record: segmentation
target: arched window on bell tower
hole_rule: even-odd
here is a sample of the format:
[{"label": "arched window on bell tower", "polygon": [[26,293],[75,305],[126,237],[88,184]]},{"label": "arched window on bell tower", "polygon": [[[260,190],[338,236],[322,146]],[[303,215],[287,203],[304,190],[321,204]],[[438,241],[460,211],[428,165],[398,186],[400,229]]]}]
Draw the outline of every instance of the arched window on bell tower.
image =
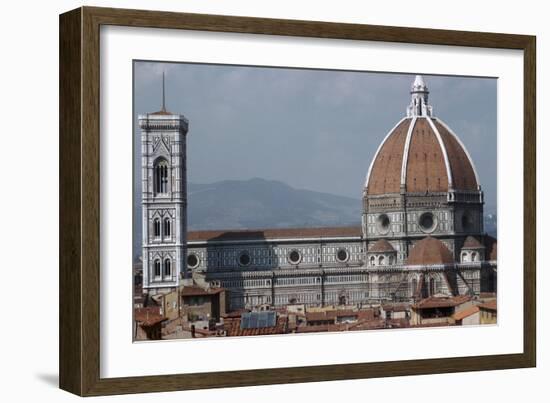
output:
[{"label": "arched window on bell tower", "polygon": [[161,275],[161,263],[159,259],[156,259],[154,262],[154,276],[156,277],[160,277]]},{"label": "arched window on bell tower", "polygon": [[154,188],[154,193],[155,195],[168,193],[168,161],[163,158],[158,158],[154,165],[154,178],[153,182]]},{"label": "arched window on bell tower", "polygon": [[171,235],[171,222],[169,218],[164,218],[163,227],[163,233],[164,237],[170,237]]},{"label": "arched window on bell tower", "polygon": [[171,263],[170,259],[166,258],[164,262],[164,276],[166,277],[170,277],[171,275]]},{"label": "arched window on bell tower", "polygon": [[161,234],[160,221],[158,218],[155,218],[153,222],[153,233],[155,238],[161,237],[160,236]]}]

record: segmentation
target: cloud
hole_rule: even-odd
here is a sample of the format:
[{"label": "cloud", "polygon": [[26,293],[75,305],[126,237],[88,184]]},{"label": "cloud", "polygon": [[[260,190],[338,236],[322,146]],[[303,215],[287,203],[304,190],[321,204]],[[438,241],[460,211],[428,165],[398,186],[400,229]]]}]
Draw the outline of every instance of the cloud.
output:
[{"label": "cloud", "polygon": [[[357,197],[367,170],[376,149],[389,129],[403,116],[410,99],[409,91],[414,75],[406,74],[353,72],[172,63],[137,63],[135,71],[136,87],[135,112],[141,113],[158,109],[160,76],[164,70],[167,74],[167,103],[171,111],[185,114],[190,121],[188,169],[191,181],[198,182],[257,176],[280,180],[296,187]],[[427,76],[426,80],[431,92],[430,96],[436,115],[442,117],[466,143],[479,171],[489,173],[481,178],[483,182],[494,181],[492,165],[496,165],[496,80],[457,77]],[[479,154],[482,149],[494,150],[494,159],[492,153]],[[487,193],[486,201],[497,197]]]}]

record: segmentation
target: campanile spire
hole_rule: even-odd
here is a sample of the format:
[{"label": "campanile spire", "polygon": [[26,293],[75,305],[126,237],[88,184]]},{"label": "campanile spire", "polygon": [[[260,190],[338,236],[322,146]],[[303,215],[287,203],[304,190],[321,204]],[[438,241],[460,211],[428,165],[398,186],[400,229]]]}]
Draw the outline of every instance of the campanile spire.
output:
[{"label": "campanile spire", "polygon": [[162,112],[166,112],[165,101],[165,73],[163,70],[162,77],[162,106],[161,110]]}]

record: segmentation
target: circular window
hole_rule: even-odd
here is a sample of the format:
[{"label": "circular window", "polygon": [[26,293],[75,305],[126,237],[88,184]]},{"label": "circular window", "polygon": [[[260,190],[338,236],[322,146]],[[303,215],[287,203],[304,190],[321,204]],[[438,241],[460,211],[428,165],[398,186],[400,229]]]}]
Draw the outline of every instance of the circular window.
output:
[{"label": "circular window", "polygon": [[339,262],[345,262],[347,261],[349,257],[349,253],[348,252],[345,248],[342,248],[338,250],[336,254],[336,257]]},{"label": "circular window", "polygon": [[380,232],[383,233],[387,233],[390,227],[390,219],[388,215],[386,214],[382,214],[378,216],[377,221],[378,227]]},{"label": "circular window", "polygon": [[189,268],[195,268],[198,266],[200,261],[197,255],[193,253],[192,253],[188,255],[187,260],[187,264]]},{"label": "circular window", "polygon": [[435,226],[436,222],[435,223],[435,218],[432,213],[426,212],[428,213],[424,213],[420,216],[419,223],[419,224],[422,230],[428,232],[433,230]]},{"label": "circular window", "polygon": [[299,251],[295,250],[293,250],[289,253],[288,258],[289,262],[292,264],[297,264],[299,263],[301,259],[301,255]]},{"label": "circular window", "polygon": [[250,264],[251,260],[251,258],[248,252],[246,250],[239,255],[239,264],[242,266],[246,266]]}]

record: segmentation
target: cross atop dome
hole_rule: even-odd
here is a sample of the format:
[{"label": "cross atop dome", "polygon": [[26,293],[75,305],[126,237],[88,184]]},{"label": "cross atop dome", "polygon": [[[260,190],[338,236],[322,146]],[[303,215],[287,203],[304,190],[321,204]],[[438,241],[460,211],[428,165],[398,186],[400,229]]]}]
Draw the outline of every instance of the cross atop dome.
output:
[{"label": "cross atop dome", "polygon": [[416,75],[410,91],[411,97],[411,102],[407,108],[407,117],[426,116],[432,117],[432,106],[428,104],[428,96],[429,92],[428,88],[421,75]]}]

